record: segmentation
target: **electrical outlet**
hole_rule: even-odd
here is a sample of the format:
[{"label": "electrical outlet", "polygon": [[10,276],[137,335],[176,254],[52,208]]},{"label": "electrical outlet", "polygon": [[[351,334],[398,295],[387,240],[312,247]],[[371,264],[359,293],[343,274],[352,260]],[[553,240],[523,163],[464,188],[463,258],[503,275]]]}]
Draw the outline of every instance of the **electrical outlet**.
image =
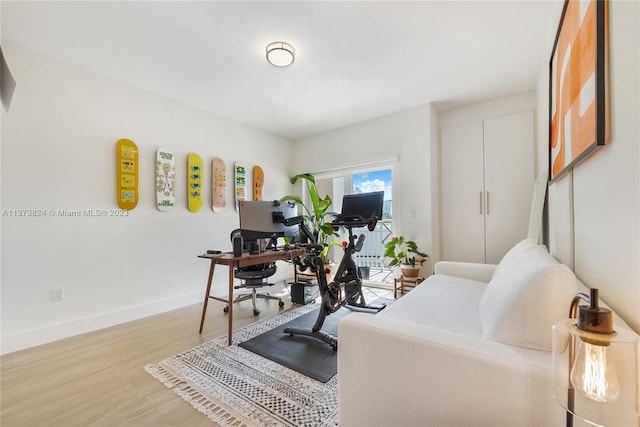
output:
[{"label": "electrical outlet", "polygon": [[55,288],[51,290],[51,294],[50,295],[51,301],[55,301],[55,302],[64,300],[64,288]]}]

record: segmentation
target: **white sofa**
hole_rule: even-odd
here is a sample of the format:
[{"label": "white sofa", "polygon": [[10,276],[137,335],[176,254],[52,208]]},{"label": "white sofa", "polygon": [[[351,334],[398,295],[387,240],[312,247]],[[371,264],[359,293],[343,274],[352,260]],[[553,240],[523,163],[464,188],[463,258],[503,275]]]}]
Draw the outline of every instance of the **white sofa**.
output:
[{"label": "white sofa", "polygon": [[568,267],[560,263],[532,240],[524,240],[509,251],[498,265],[446,262],[436,263],[434,275],[378,314],[352,313],[339,323],[338,372],[340,426],[562,426],[565,421],[565,412],[552,398],[553,378],[552,369],[551,332],[553,322],[568,317],[569,305],[576,292],[585,290]]}]

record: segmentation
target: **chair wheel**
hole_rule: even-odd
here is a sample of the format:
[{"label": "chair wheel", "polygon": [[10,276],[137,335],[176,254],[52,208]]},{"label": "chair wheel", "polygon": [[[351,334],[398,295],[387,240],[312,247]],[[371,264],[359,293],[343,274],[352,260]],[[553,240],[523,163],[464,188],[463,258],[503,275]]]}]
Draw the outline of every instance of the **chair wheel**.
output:
[{"label": "chair wheel", "polygon": [[279,302],[278,304],[280,308],[284,307],[284,303],[283,301],[279,301]]},{"label": "chair wheel", "polygon": [[230,307],[226,306],[223,308],[223,312],[225,313],[228,313],[229,312],[229,308]]},{"label": "chair wheel", "polygon": [[253,312],[254,316],[258,316],[260,313],[260,311],[256,309],[254,309]]}]

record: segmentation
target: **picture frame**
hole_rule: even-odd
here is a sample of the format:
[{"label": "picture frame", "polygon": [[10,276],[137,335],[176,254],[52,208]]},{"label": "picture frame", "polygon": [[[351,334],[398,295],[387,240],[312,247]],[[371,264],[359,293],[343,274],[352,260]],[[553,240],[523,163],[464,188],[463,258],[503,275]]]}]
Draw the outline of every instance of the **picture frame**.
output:
[{"label": "picture frame", "polygon": [[559,179],[599,148],[605,145],[609,135],[608,124],[607,55],[607,20],[608,0],[565,0],[549,64],[549,183]]}]

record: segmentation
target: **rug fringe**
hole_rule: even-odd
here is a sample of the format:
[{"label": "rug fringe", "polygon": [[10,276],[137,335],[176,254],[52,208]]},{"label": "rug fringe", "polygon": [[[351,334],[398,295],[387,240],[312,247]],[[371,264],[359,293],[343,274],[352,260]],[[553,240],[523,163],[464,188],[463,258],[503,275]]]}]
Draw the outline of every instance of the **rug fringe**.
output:
[{"label": "rug fringe", "polygon": [[155,378],[168,388],[173,388],[180,384],[183,381],[177,378],[170,372],[158,365],[147,365],[144,369]]},{"label": "rug fringe", "polygon": [[236,427],[249,427],[246,423],[236,415],[230,412],[224,407],[208,398],[199,391],[188,385],[188,383],[177,378],[169,371],[159,365],[146,365],[145,370],[164,385],[175,393],[197,410],[211,420],[223,426]]}]

